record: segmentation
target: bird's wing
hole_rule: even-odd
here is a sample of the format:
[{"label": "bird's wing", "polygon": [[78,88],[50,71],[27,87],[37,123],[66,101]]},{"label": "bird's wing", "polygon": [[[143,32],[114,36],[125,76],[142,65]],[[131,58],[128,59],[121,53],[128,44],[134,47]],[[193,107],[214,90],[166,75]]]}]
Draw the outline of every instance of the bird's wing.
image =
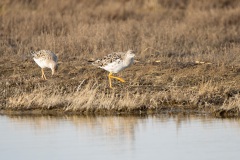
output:
[{"label": "bird's wing", "polygon": [[123,55],[122,52],[113,52],[115,53],[108,54],[108,55],[103,57],[102,59],[98,59],[92,63],[94,65],[101,68],[102,67],[106,66],[106,65],[116,61],[121,60],[123,59]]},{"label": "bird's wing", "polygon": [[32,52],[33,58],[37,59],[41,59],[52,60],[56,62],[57,60],[57,56],[52,52],[48,50],[41,50],[37,52],[33,52],[33,54]]}]

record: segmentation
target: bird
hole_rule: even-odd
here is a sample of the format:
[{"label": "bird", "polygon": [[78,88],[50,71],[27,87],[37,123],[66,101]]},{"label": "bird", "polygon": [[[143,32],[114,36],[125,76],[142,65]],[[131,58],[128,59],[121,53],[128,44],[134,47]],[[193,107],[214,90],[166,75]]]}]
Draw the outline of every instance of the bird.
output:
[{"label": "bird", "polygon": [[128,67],[132,65],[134,61],[135,53],[133,50],[129,50],[125,52],[114,52],[105,56],[101,59],[98,59],[92,63],[95,66],[99,68],[101,68],[109,72],[108,76],[109,84],[110,88],[112,88],[112,84],[111,79],[115,79],[120,81],[121,82],[125,82],[125,80],[119,77],[113,76],[113,73],[117,73]]},{"label": "bird", "polygon": [[47,80],[46,75],[45,77],[44,70],[42,69],[46,68],[50,68],[52,70],[52,74],[53,76],[56,71],[57,71],[58,67],[58,62],[57,64],[58,59],[56,55],[52,51],[48,50],[39,50],[41,51],[36,51],[31,53],[33,57],[33,60],[41,67],[42,75],[42,79]]}]

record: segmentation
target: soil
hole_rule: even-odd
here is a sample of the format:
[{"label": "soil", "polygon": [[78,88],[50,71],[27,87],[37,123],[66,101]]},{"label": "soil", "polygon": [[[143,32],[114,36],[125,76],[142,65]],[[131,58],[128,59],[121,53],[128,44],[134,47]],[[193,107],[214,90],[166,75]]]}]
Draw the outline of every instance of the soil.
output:
[{"label": "soil", "polygon": [[[9,113],[14,111],[18,112],[35,113],[43,113],[47,111],[52,112],[59,113],[63,112],[62,107],[54,106],[49,109],[27,108],[15,106],[16,107],[8,107],[9,98],[22,92],[31,92],[41,87],[57,88],[59,92],[69,93],[78,90],[79,86],[83,87],[89,83],[94,81],[101,87],[99,87],[102,92],[110,92],[113,90],[121,96],[122,91],[126,90],[132,94],[140,94],[156,95],[156,93],[171,91],[173,87],[176,94],[182,94],[184,91],[191,92],[197,96],[197,100],[192,103],[190,99],[180,100],[176,100],[173,96],[172,101],[158,103],[159,106],[148,109],[147,101],[144,106],[140,106],[133,110],[129,111],[124,110],[118,111],[111,111],[103,109],[102,112],[98,110],[99,113],[127,114],[131,113],[156,112],[190,112],[210,114],[214,114],[220,116],[239,116],[238,108],[224,109],[222,106],[232,97],[239,94],[240,90],[240,86],[238,82],[240,81],[240,67],[232,66],[219,66],[216,64],[211,64],[192,62],[175,62],[171,64],[153,59],[146,62],[142,60],[137,60],[134,65],[116,75],[125,79],[126,83],[121,83],[117,81],[113,81],[113,89],[109,89],[107,76],[108,72],[93,66],[89,61],[75,58],[60,62],[58,73],[52,77],[50,68],[45,70],[48,80],[41,80],[41,70],[32,59],[22,59],[17,56],[10,59],[6,58],[0,59],[0,71],[1,79],[0,83],[1,93],[1,112]],[[208,84],[215,86],[216,90],[208,90],[204,91],[204,87],[200,85]],[[200,90],[205,93],[199,94]],[[77,111],[75,114],[79,114]]]}]

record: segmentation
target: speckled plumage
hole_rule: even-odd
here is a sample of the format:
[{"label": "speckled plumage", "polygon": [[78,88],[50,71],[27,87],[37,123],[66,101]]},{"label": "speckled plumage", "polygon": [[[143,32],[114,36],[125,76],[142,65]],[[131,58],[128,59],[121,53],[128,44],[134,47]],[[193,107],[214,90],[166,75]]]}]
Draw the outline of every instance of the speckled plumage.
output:
[{"label": "speckled plumage", "polygon": [[122,70],[128,67],[133,64],[134,59],[135,55],[133,50],[129,50],[126,52],[116,52],[109,54],[101,59],[98,59],[92,63],[93,65],[103,69],[109,72],[110,72],[108,76],[109,80],[110,88],[112,88],[111,81],[112,78],[116,79],[122,82],[126,82],[123,79],[118,77],[112,76],[112,73],[117,73]]},{"label": "speckled plumage", "polygon": [[108,64],[118,60],[123,60],[123,58],[125,54],[124,52],[116,52],[109,54],[106,56],[105,56],[101,59],[96,60],[93,64],[94,65],[100,68],[107,65]]},{"label": "speckled plumage", "polygon": [[46,50],[39,50],[41,51],[33,52],[32,55],[34,60],[42,69],[42,78],[45,79],[46,79],[46,77],[43,70],[45,68],[50,68],[52,71],[52,75],[54,74],[58,67],[57,62],[58,58],[57,57],[52,51]]},{"label": "speckled plumage", "polygon": [[33,58],[36,63],[42,68],[50,68],[49,65],[57,63],[57,57],[52,51],[48,50],[42,50],[32,53]]},{"label": "speckled plumage", "polygon": [[93,65],[98,66],[96,67],[102,68],[112,73],[117,73],[122,70],[128,67],[133,63],[135,54],[133,50],[129,50],[126,52],[116,52],[109,54],[108,55],[103,57],[102,59],[97,59],[94,63],[93,61]]}]

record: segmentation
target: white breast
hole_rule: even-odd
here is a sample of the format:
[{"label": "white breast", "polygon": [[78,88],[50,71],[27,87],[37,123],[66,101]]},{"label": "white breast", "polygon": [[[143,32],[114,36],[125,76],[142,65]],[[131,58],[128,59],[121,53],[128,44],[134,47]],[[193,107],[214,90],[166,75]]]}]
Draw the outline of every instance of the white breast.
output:
[{"label": "white breast", "polygon": [[45,59],[41,58],[35,59],[37,58],[33,58],[36,63],[42,68],[51,68],[50,64],[48,63],[47,62]]},{"label": "white breast", "polygon": [[122,62],[121,60],[121,62],[117,61],[110,63],[102,67],[100,67],[112,73],[117,73],[125,68],[126,68]]}]

